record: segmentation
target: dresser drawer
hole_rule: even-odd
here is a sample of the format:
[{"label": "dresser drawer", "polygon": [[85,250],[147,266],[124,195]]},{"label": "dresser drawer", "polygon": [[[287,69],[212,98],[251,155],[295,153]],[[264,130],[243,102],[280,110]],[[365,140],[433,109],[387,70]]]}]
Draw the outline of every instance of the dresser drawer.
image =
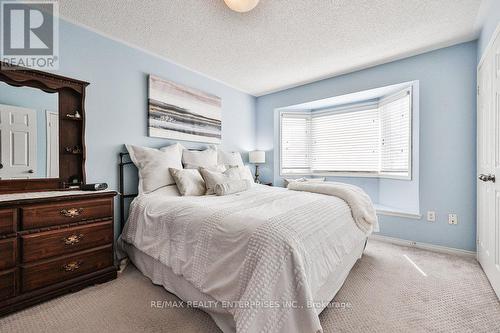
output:
[{"label": "dresser drawer", "polygon": [[54,225],[71,223],[83,220],[112,217],[113,215],[113,198],[103,198],[99,199],[76,200],[53,203],[32,205],[21,208],[22,218],[22,223],[23,229],[28,229],[39,228]]},{"label": "dresser drawer", "polygon": [[15,266],[16,264],[17,242],[17,238],[10,238],[6,239],[0,240],[0,270],[7,269]]},{"label": "dresser drawer", "polygon": [[16,292],[16,274],[17,270],[16,269],[12,269],[12,270],[0,272],[0,301],[15,296]]},{"label": "dresser drawer", "polygon": [[24,235],[21,236],[22,262],[28,262],[71,253],[99,246],[113,243],[113,221],[107,221],[81,226]]},{"label": "dresser drawer", "polygon": [[47,286],[85,274],[109,267],[113,265],[113,260],[112,245],[95,249],[82,251],[70,256],[28,264],[21,266],[22,282],[22,291],[25,292]]},{"label": "dresser drawer", "polygon": [[0,212],[0,235],[10,234],[16,232],[17,213],[17,209],[1,209]]}]

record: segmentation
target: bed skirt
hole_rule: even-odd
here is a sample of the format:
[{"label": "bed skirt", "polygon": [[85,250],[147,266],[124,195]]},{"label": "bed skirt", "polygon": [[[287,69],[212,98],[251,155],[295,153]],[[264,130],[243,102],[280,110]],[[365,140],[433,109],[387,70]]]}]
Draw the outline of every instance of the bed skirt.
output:
[{"label": "bed skirt", "polygon": [[[172,269],[144,253],[135,247],[121,240],[121,237],[118,242],[118,246],[120,250],[126,252],[130,261],[147,277],[155,284],[163,286],[166,290],[175,295],[184,301],[195,301],[204,304],[217,304],[216,300],[212,297],[200,291],[181,276],[175,274]],[[344,257],[334,274],[331,274],[328,280],[317,292],[314,299],[318,316],[333,299],[342,286],[355,263],[362,255],[366,243],[366,239],[362,239],[349,254]],[[235,326],[235,322],[232,316],[225,308],[212,306],[199,308],[210,315],[220,329],[225,333],[233,333],[236,331]]]}]

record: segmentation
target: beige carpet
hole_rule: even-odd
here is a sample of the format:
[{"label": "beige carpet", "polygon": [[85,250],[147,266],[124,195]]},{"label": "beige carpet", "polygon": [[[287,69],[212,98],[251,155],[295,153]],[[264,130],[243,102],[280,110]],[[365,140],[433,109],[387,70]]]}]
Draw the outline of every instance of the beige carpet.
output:
[{"label": "beige carpet", "polygon": [[[370,240],[363,257],[355,266],[343,287],[334,299],[338,302],[344,302],[350,307],[342,308],[328,308],[320,316],[325,332],[500,332],[500,304],[479,266],[474,260],[392,245]],[[183,332],[215,332],[219,331],[208,315],[199,310],[190,308],[175,308],[157,309],[151,308],[151,300],[177,300],[161,287],[153,285],[134,268],[130,266],[114,281],[59,298],[0,319],[0,332]]]}]

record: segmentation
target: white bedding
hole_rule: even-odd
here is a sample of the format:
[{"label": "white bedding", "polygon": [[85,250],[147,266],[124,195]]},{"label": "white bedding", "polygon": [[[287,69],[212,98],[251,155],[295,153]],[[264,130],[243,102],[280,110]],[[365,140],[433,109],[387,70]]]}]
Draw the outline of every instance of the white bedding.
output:
[{"label": "white bedding", "polygon": [[226,308],[233,316],[237,332],[322,332],[318,316],[323,307],[310,306],[334,274],[342,267],[344,260],[368,236],[356,226],[349,207],[345,201],[333,196],[256,185],[247,191],[227,196],[178,197],[164,195],[169,189],[161,189],[151,194],[138,196],[131,205],[130,216],[122,234],[122,240],[171,269],[174,274],[181,276],[199,291],[218,301],[233,302],[231,307]]},{"label": "white bedding", "polygon": [[[203,293],[182,277],[173,273],[171,269],[157,260],[149,256],[131,245],[121,242],[122,248],[136,267],[155,284],[163,286],[168,291],[176,295],[187,304],[190,302],[195,306],[200,308],[209,314],[221,330],[226,333],[235,332],[235,323],[231,314],[219,303],[212,297]],[[342,286],[355,263],[361,256],[364,249],[365,242],[363,239],[351,253],[343,258],[341,265],[337,267],[334,273],[330,275],[329,279],[318,291],[314,296],[317,312],[320,313],[332,300]],[[151,299],[151,301],[162,301],[162,299]],[[345,302],[349,300],[339,300],[339,302]]]}]

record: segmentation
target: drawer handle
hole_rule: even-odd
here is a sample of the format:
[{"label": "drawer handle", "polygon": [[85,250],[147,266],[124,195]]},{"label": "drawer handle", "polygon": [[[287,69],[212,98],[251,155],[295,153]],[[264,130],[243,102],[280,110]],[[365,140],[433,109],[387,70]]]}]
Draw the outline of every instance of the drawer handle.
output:
[{"label": "drawer handle", "polygon": [[81,266],[82,265],[82,261],[75,261],[67,263],[62,266],[62,269],[67,272],[70,272],[78,270]]},{"label": "drawer handle", "polygon": [[77,244],[81,241],[84,236],[83,234],[74,234],[63,238],[62,241],[68,246],[72,246]]},{"label": "drawer handle", "polygon": [[78,216],[83,212],[83,208],[71,208],[67,209],[62,209],[60,212],[62,216],[73,218]]}]

